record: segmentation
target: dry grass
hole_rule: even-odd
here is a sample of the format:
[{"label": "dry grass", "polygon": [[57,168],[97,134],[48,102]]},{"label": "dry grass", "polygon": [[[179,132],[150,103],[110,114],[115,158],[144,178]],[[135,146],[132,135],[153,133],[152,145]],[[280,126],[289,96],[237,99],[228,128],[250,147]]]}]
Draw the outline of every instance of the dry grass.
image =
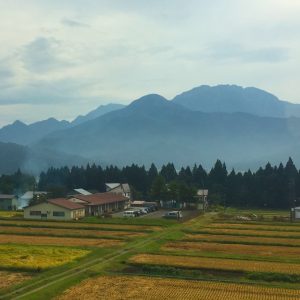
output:
[{"label": "dry grass", "polygon": [[270,288],[253,285],[238,284],[214,282],[204,281],[206,282],[187,280],[168,279],[130,276],[105,276],[87,280],[71,288],[58,298],[60,300],[91,300],[98,299],[121,300],[141,299],[154,300],[160,299],[163,300],[171,299],[176,300],[188,299],[207,300],[218,300],[222,299],[231,300],[288,300],[292,300],[300,299],[299,291],[297,290]]},{"label": "dry grass", "polygon": [[223,242],[242,243],[265,244],[271,244],[283,245],[300,246],[300,239],[281,238],[269,237],[265,237],[243,236],[236,236],[224,235],[202,234],[186,234],[184,238],[193,241],[202,241]]},{"label": "dry grass", "polygon": [[171,242],[162,247],[163,250],[173,250],[196,251],[211,253],[233,254],[238,255],[250,255],[262,257],[293,258],[300,259],[300,249],[296,247],[275,246],[255,245],[228,244],[216,243],[210,243],[202,242],[204,243],[194,242]]},{"label": "dry grass", "polygon": [[219,228],[224,229],[222,228],[233,229],[251,230],[255,230],[274,231],[285,231],[293,233],[296,232],[300,232],[300,227],[291,226],[287,225],[277,226],[279,225],[267,225],[255,224],[235,223],[214,223],[209,226],[209,227],[214,228]]},{"label": "dry grass", "polygon": [[68,236],[83,236],[96,237],[94,238],[101,237],[138,237],[145,236],[145,233],[140,232],[120,231],[91,230],[77,229],[71,229],[49,228],[44,228],[26,227],[4,226],[0,226],[0,233],[8,234],[6,233],[18,234],[16,233],[25,234],[34,234],[38,235],[41,234],[45,235]]},{"label": "dry grass", "polygon": [[0,245],[0,263],[1,267],[9,268],[22,269],[45,269],[58,266],[74,260],[87,255],[90,251],[78,249],[50,246],[20,245]]},{"label": "dry grass", "polygon": [[81,228],[95,229],[95,230],[99,229],[118,230],[126,230],[141,231],[145,230],[154,231],[161,230],[163,229],[159,226],[136,225],[108,224],[97,224],[85,223],[77,222],[79,223],[71,222],[66,222],[34,221],[28,221],[4,220],[0,220],[0,225],[7,225],[28,226],[54,228],[60,228],[58,227],[66,228],[66,227],[82,229]]},{"label": "dry grass", "polygon": [[12,235],[0,235],[0,244],[14,243],[15,244],[38,245],[55,245],[70,246],[105,247],[110,247],[119,246],[123,245],[123,242],[119,240],[105,239],[96,239],[82,238],[84,239],[76,238],[57,237],[35,236]]},{"label": "dry grass", "polygon": [[248,236],[257,236],[276,237],[299,238],[300,240],[300,232],[282,231],[276,231],[262,230],[256,229],[258,230],[252,229],[246,229],[248,230],[242,229],[226,229],[224,224],[224,228],[202,228],[200,231],[206,232],[212,234],[222,234]]},{"label": "dry grass", "polygon": [[15,211],[0,211],[0,218],[8,218],[21,217],[23,216],[23,212]]},{"label": "dry grass", "polygon": [[271,273],[294,274],[300,275],[300,265],[298,264],[279,263],[258,261],[237,260],[233,259],[212,258],[200,257],[175,256],[167,255],[158,255],[144,254],[140,254],[133,257],[128,260],[132,263],[138,264],[159,265],[200,269],[205,269],[222,270],[231,271],[254,272],[267,272]]},{"label": "dry grass", "polygon": [[31,278],[31,276],[27,274],[18,272],[12,272],[0,271],[0,289],[8,288],[9,287],[13,285],[16,285],[22,282]]}]

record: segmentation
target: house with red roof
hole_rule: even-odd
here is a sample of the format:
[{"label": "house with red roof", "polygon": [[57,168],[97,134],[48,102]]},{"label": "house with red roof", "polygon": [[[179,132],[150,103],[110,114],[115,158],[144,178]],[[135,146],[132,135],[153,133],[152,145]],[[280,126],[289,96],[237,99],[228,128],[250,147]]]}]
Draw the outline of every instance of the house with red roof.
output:
[{"label": "house with red roof", "polygon": [[106,192],[107,193],[99,193],[88,195],[84,195],[80,194],[72,196],[68,200],[74,203],[80,204],[85,206],[85,211],[86,215],[95,216],[99,216],[104,214],[113,212],[123,210],[129,207],[129,199],[121,194],[118,194]]},{"label": "house with red roof", "polygon": [[85,206],[79,203],[73,202],[67,199],[63,198],[59,198],[57,199],[48,199],[47,201],[30,206],[24,207],[24,219],[51,220],[60,220],[64,221],[71,220],[76,220],[85,217]]}]

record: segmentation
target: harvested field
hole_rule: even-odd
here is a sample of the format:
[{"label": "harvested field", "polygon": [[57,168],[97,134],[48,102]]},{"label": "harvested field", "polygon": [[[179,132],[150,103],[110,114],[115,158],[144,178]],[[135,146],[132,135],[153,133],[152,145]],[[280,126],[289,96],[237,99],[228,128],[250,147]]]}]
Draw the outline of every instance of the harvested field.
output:
[{"label": "harvested field", "polygon": [[169,299],[180,300],[184,299],[211,300],[218,300],[222,299],[231,300],[256,300],[260,299],[269,300],[292,300],[300,299],[300,294],[298,290],[294,290],[270,288],[253,285],[225,283],[205,281],[204,282],[198,281],[142,277],[132,276],[104,276],[93,279],[86,280],[80,284],[71,288],[58,297],[59,300],[82,300],[107,299],[111,300],[142,299],[152,300],[159,299]]},{"label": "harvested field", "polygon": [[295,274],[300,275],[300,265],[298,264],[279,263],[247,260],[229,259],[199,257],[176,256],[165,255],[138,254],[133,257],[128,261],[135,264],[159,265],[188,268],[199,269],[222,270],[230,271],[253,272],[268,272],[272,273]]},{"label": "harvested field", "polygon": [[72,246],[95,247],[110,247],[119,246],[123,244],[123,242],[119,240],[107,239],[94,239],[86,238],[82,239],[78,238],[58,237],[35,236],[13,235],[0,235],[0,244],[15,243],[13,244],[40,245],[51,245]]},{"label": "harvested field", "polygon": [[265,237],[243,236],[238,236],[224,235],[202,234],[186,234],[184,240],[193,241],[201,241],[224,242],[228,242],[244,244],[250,243],[257,244],[276,245],[280,245],[285,246],[285,245],[292,246],[299,246],[300,248],[300,239],[281,238],[269,237]]},{"label": "harvested field", "polygon": [[296,247],[275,246],[255,245],[228,244],[220,243],[210,243],[202,242],[204,243],[194,242],[171,242],[162,247],[163,250],[173,250],[196,251],[204,252],[212,254],[213,252],[218,253],[226,254],[247,255],[251,255],[260,257],[289,258],[300,259],[300,249]]},{"label": "harvested field", "polygon": [[107,230],[122,230],[129,231],[127,230],[138,231],[153,231],[162,230],[162,227],[158,226],[136,225],[109,224],[101,224],[74,222],[62,222],[40,221],[30,221],[8,220],[4,220],[0,220],[0,225],[7,226],[33,227],[48,228],[76,228],[81,229],[100,230],[98,229]]},{"label": "harvested field", "polygon": [[237,229],[215,228],[204,228],[197,231],[200,233],[219,234],[230,235],[251,236],[257,236],[274,237],[299,238],[300,240],[300,232],[282,231],[274,231],[249,229],[250,230],[240,229],[241,230]]},{"label": "harvested field", "polygon": [[86,250],[67,248],[62,247],[44,246],[22,245],[0,245],[0,263],[1,267],[7,268],[30,269],[28,270],[39,269],[45,269],[58,266],[82,257],[91,252]]},{"label": "harvested field", "polygon": [[110,231],[100,230],[73,229],[47,228],[24,227],[6,226],[0,226],[0,234],[21,234],[44,235],[66,236],[91,237],[99,238],[104,237],[126,237],[131,238],[138,237],[146,235],[142,232],[120,231],[116,231],[108,230]]},{"label": "harvested field", "polygon": [[280,226],[274,225],[275,226],[269,225],[252,224],[236,223],[214,223],[209,226],[209,228],[231,229],[248,230],[254,230],[273,231],[281,231],[286,232],[284,231],[293,232],[300,232],[300,227],[292,226],[283,226],[285,225]]},{"label": "harvested field", "polygon": [[0,289],[8,288],[9,287],[13,285],[16,285],[22,282],[31,278],[31,276],[25,273],[16,272],[12,272],[0,271]]}]

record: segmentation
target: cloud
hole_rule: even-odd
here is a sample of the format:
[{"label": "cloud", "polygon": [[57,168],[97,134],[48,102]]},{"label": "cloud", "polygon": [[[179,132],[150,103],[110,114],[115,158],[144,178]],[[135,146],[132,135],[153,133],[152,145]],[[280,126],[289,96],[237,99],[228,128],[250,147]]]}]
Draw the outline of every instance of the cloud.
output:
[{"label": "cloud", "polygon": [[241,44],[235,43],[217,43],[207,49],[207,52],[210,57],[215,60],[230,61],[238,61],[246,63],[277,63],[289,60],[289,51],[287,48],[279,47],[263,47],[245,46]]},{"label": "cloud", "polygon": [[57,40],[53,38],[38,37],[22,48],[21,53],[21,59],[26,69],[31,72],[42,73],[48,72],[58,68],[63,68],[71,65],[66,61],[61,58],[61,43]]},{"label": "cloud", "polygon": [[63,25],[71,27],[90,27],[89,25],[84,23],[80,22],[70,19],[65,18],[61,21]]}]

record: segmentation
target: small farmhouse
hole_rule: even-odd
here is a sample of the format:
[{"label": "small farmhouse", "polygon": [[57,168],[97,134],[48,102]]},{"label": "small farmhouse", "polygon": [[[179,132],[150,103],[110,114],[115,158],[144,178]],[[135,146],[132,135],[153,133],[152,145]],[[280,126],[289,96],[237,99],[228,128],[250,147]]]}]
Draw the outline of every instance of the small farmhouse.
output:
[{"label": "small farmhouse", "polygon": [[130,199],[131,197],[131,192],[130,187],[128,183],[107,183],[105,184],[106,188],[106,192],[110,193],[119,194]]},{"label": "small farmhouse", "polygon": [[50,199],[44,202],[35,205],[24,207],[24,218],[26,219],[59,220],[70,220],[82,218],[85,216],[85,208],[82,204],[72,202],[67,199],[61,198],[56,199]]},{"label": "small farmhouse", "polygon": [[203,210],[203,211],[207,209],[208,203],[208,190],[206,189],[199,189],[198,191],[197,189],[196,200],[197,198],[196,205],[198,210]]},{"label": "small farmhouse", "polygon": [[0,194],[0,210],[10,211],[12,210],[16,210],[18,205],[18,202],[16,196],[12,195],[2,194]]},{"label": "small farmhouse", "polygon": [[292,208],[291,213],[292,220],[299,221],[300,221],[300,207],[294,207],[296,208]]},{"label": "small farmhouse", "polygon": [[98,216],[103,214],[121,210],[126,209],[129,205],[129,199],[123,195],[111,193],[96,193],[98,194],[86,195],[74,195],[68,200],[85,206],[86,210],[86,215]]}]

